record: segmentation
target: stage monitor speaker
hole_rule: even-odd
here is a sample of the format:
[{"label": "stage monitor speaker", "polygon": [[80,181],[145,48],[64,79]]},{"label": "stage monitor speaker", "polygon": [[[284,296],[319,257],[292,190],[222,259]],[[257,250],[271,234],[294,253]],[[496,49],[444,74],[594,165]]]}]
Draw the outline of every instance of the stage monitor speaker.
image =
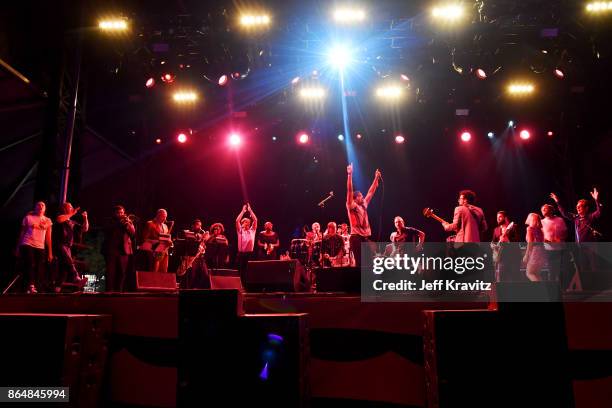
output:
[{"label": "stage monitor speaker", "polygon": [[19,314],[1,313],[0,318],[0,332],[2,336],[0,351],[0,384],[4,386],[25,387],[69,387],[69,403],[61,403],[67,407],[96,407],[101,401],[101,391],[108,354],[110,336],[112,324],[110,315]]},{"label": "stage monitor speaker", "polygon": [[173,291],[177,290],[176,273],[163,273],[144,271],[136,271],[136,283],[137,291]]},{"label": "stage monitor speaker", "polygon": [[317,292],[337,292],[360,293],[361,289],[361,282],[360,267],[339,267],[337,268],[320,268],[315,270],[317,286]]},{"label": "stage monitor speaker", "polygon": [[298,261],[296,260],[269,260],[267,261],[249,261],[247,266],[245,287],[248,292],[294,292],[294,279]]}]

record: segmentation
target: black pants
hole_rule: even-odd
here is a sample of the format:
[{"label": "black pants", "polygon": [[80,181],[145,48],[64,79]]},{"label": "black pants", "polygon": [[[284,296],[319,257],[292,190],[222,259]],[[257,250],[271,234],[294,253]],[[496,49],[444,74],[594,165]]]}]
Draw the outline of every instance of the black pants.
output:
[{"label": "black pants", "polygon": [[246,272],[249,259],[250,261],[253,257],[253,252],[238,252],[236,256],[236,262],[237,268],[240,274],[241,280],[243,287],[246,287]]},{"label": "black pants", "polygon": [[28,286],[33,285],[38,288],[40,288],[46,283],[45,270],[45,253],[44,249],[35,248],[28,245],[21,245],[19,251],[24,283]]},{"label": "black pants", "polygon": [[126,278],[128,274],[129,259],[131,255],[124,255],[117,252],[109,254],[105,257],[106,263],[106,291],[116,291],[123,292],[126,288]]},{"label": "black pants", "polygon": [[368,256],[374,256],[376,252],[376,244],[371,241],[369,237],[365,237],[357,234],[351,234],[349,240],[350,250],[353,254],[355,261],[356,266],[361,266],[361,257],[362,243],[366,243],[368,247]]},{"label": "black pants", "polygon": [[61,286],[65,281],[73,282],[80,277],[73,260],[71,252],[71,246],[61,245],[56,251],[58,264],[57,265],[57,276],[54,277],[54,284],[57,286]]}]

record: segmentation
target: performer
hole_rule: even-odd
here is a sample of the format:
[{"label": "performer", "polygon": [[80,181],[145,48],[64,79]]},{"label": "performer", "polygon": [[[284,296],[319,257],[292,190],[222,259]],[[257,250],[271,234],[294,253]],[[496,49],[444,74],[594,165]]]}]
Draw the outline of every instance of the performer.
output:
[{"label": "performer", "polygon": [[337,234],[337,226],[335,222],[329,222],[327,226],[327,235],[323,238],[321,247],[320,264],[324,267],[343,266],[344,250],[344,241],[341,236]]},{"label": "performer", "polygon": [[544,246],[547,257],[549,270],[549,280],[560,281],[562,288],[565,288],[569,282],[568,269],[568,261],[566,248],[564,244],[567,238],[567,227],[563,218],[554,214],[554,207],[550,204],[544,204],[541,208],[543,232],[544,234]]},{"label": "performer", "polygon": [[543,246],[544,238],[540,216],[535,213],[530,213],[525,222],[527,226],[527,231],[526,235],[527,247],[523,260],[526,266],[526,276],[531,281],[541,281],[542,279],[540,275],[541,270],[545,262],[545,255]]},{"label": "performer", "polygon": [[323,236],[321,232],[321,225],[317,222],[312,223],[312,231],[306,233],[306,240],[308,248],[308,257],[307,264],[316,267],[320,266],[319,262],[321,253],[321,244]]},{"label": "performer", "polygon": [[225,268],[229,262],[229,245],[228,240],[224,234],[224,226],[220,223],[213,223],[210,228],[210,235],[206,242],[206,261],[209,268]]},{"label": "performer", "polygon": [[[243,205],[243,207],[236,219],[236,227],[238,242],[238,251],[236,257],[236,261],[243,285],[245,284],[246,272],[248,262],[253,256],[257,226],[257,217],[251,208],[249,203]],[[252,220],[244,216],[246,212],[249,212]]]},{"label": "performer", "polygon": [[601,215],[601,206],[598,200],[599,194],[596,188],[590,193],[595,203],[595,211],[590,213],[589,212],[589,205],[587,199],[582,199],[578,200],[576,207],[577,214],[566,212],[560,203],[556,193],[551,193],[550,197],[554,200],[562,216],[567,219],[573,222],[575,231],[575,239],[577,243],[588,242],[594,242],[598,241],[601,234],[593,228],[593,224]]},{"label": "performer", "polygon": [[354,259],[352,256],[350,249],[350,234],[348,224],[344,223],[340,225],[340,232],[339,234],[342,238],[344,242],[344,254],[343,265],[354,266]]},{"label": "performer", "polygon": [[264,225],[264,230],[259,233],[257,239],[257,244],[259,251],[259,259],[264,260],[273,260],[277,259],[277,248],[280,246],[278,234],[273,231],[273,224],[270,222],[266,222]]},{"label": "performer", "polygon": [[133,239],[135,239],[136,231],[135,227],[131,219],[125,212],[125,208],[121,205],[117,205],[113,207],[113,215],[112,220],[105,230],[105,239],[103,243],[102,250],[106,263],[106,292],[112,292],[117,291],[122,292],[126,290],[126,280],[128,277],[128,270],[133,253]]},{"label": "performer", "polygon": [[83,278],[76,269],[74,261],[72,257],[72,247],[74,242],[75,226],[79,227],[82,233],[89,231],[89,224],[86,210],[82,212],[82,224],[78,224],[71,219],[79,212],[80,208],[74,208],[68,201],[61,205],[60,211],[62,212],[56,217],[56,224],[54,244],[56,253],[58,258],[57,274],[55,281],[55,292],[59,293],[64,282],[70,282],[82,287],[86,284],[88,278]]},{"label": "performer", "polygon": [[210,288],[210,279],[204,256],[207,249],[205,243],[209,236],[207,231],[202,229],[202,221],[199,219],[195,219],[188,230],[184,230],[182,235],[184,235],[183,245],[180,251],[176,251],[180,254],[180,263],[177,269],[176,273],[180,286],[185,289],[204,288]]},{"label": "performer", "polygon": [[494,230],[491,242],[491,247],[493,251],[493,259],[495,271],[495,282],[506,281],[518,281],[523,280],[520,271],[520,251],[519,244],[520,238],[518,228],[513,222],[511,223],[505,211],[501,210],[497,212],[496,222],[497,220],[497,226]]},{"label": "performer", "polygon": [[455,208],[453,222],[451,223],[443,223],[444,230],[456,232],[455,242],[481,242],[481,233],[487,230],[487,225],[483,210],[474,205],[476,194],[470,190],[462,190],[459,194],[458,203],[459,205]]},{"label": "performer", "polygon": [[168,252],[172,244],[170,236],[174,222],[172,221],[166,223],[167,217],[167,211],[164,209],[158,209],[154,219],[147,222],[144,229],[143,236],[143,244],[139,247],[146,252],[152,265],[151,270],[154,272],[160,272],[164,273],[168,271]]},{"label": "performer", "polygon": [[394,225],[396,229],[390,236],[390,240],[392,244],[392,255],[399,254],[403,254],[407,248],[405,247],[405,243],[413,243],[417,245],[413,248],[417,250],[422,250],[425,239],[425,234],[424,232],[412,227],[406,227],[403,218],[399,216],[394,217]]},{"label": "performer", "polygon": [[52,240],[52,222],[49,218],[45,216],[46,206],[44,202],[40,201],[35,204],[34,209],[25,216],[22,221],[16,252],[21,264],[22,270],[22,276],[27,288],[27,293],[37,293],[45,282],[45,247],[47,251],[46,261],[50,263],[53,259]]},{"label": "performer", "polygon": [[368,217],[367,208],[378,186],[380,178],[382,177],[380,170],[376,169],[374,179],[365,197],[365,199],[360,191],[353,191],[352,175],[354,166],[350,163],[347,167],[347,195],[346,206],[349,218],[351,231],[350,240],[350,250],[353,254],[356,266],[361,264],[361,244],[364,242],[368,244],[373,255],[376,251],[375,244],[370,240],[371,230]]}]

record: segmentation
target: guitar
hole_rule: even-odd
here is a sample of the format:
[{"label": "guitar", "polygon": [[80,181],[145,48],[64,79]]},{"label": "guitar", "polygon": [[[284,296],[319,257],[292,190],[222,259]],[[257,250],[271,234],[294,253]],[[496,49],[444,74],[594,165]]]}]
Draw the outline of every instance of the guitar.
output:
[{"label": "guitar", "polygon": [[443,219],[434,213],[433,209],[426,207],[428,208],[424,208],[422,212],[424,217],[428,218],[432,218],[439,222],[443,224],[448,222]]},{"label": "guitar", "polygon": [[503,249],[501,239],[505,237],[511,230],[515,228],[515,226],[514,222],[511,222],[505,230],[500,237],[500,241],[499,241],[495,243],[491,243],[492,255],[493,263],[497,265],[499,263],[501,254]]}]

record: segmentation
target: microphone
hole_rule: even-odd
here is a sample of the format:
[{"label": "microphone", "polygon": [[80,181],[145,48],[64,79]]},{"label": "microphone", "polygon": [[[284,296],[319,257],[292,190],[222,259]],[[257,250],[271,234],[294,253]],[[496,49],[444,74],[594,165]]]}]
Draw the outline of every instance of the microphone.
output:
[{"label": "microphone", "polygon": [[319,207],[324,207],[324,204],[334,196],[333,190],[332,192],[331,190],[326,198],[325,198],[320,202],[318,204]]}]

